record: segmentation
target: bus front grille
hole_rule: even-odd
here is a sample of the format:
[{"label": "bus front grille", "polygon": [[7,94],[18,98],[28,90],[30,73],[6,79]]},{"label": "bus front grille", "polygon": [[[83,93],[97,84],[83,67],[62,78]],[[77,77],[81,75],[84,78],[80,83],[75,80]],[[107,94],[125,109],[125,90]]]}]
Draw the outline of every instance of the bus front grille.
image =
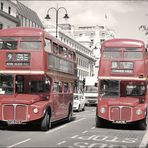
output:
[{"label": "bus front grille", "polygon": [[27,119],[27,107],[26,105],[18,104],[5,104],[3,107],[3,120],[7,121],[12,120],[22,121],[26,121]]},{"label": "bus front grille", "polygon": [[131,108],[129,107],[123,106],[120,106],[116,107],[111,107],[110,110],[110,120],[115,121],[130,121],[131,119],[132,113],[131,112]]}]

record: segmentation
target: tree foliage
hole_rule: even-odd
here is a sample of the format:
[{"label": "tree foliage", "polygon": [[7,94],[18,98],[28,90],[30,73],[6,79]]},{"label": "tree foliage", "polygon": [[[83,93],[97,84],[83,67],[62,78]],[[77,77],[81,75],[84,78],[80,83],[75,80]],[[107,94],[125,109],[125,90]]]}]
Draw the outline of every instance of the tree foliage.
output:
[{"label": "tree foliage", "polygon": [[142,25],[139,27],[139,31],[140,30],[145,32],[145,35],[148,35],[148,26],[146,25]]}]

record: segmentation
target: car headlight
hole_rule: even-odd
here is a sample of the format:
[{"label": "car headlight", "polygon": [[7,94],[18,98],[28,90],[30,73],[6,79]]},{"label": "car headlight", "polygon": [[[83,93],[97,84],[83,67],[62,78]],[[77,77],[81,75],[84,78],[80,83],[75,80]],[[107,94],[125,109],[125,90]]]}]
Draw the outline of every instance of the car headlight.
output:
[{"label": "car headlight", "polygon": [[38,108],[34,108],[33,111],[34,113],[38,113],[39,112]]},{"label": "car headlight", "polygon": [[100,110],[101,113],[105,113],[106,111],[107,110],[103,107],[101,107]]},{"label": "car headlight", "polygon": [[141,115],[142,114],[142,110],[141,109],[137,109],[136,112],[137,115]]}]

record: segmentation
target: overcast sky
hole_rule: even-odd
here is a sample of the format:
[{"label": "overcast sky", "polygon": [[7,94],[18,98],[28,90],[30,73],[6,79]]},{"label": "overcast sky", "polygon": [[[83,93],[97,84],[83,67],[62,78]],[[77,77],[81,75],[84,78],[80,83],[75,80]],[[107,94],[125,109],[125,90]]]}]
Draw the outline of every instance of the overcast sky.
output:
[{"label": "overcast sky", "polygon": [[[51,7],[61,7],[65,7],[67,10],[68,14],[71,18],[67,21],[72,25],[105,25],[110,28],[114,30],[116,34],[116,37],[121,38],[131,38],[140,39],[146,42],[148,40],[148,36],[145,36],[143,31],[141,31],[138,29],[140,25],[148,25],[148,1],[116,1],[100,1],[102,0],[94,1],[42,1],[44,0],[37,1],[33,1],[29,0],[31,1],[20,1],[24,4],[35,11],[38,15],[40,17],[41,21],[47,23],[45,19],[44,19],[48,9]],[[64,16],[65,12],[61,9],[59,12],[59,23],[63,23],[64,22],[61,18]],[[50,21],[49,22],[50,25],[51,21],[55,21],[55,14],[54,10],[50,11],[51,18],[54,18]],[[105,19],[105,15],[107,16]]]}]

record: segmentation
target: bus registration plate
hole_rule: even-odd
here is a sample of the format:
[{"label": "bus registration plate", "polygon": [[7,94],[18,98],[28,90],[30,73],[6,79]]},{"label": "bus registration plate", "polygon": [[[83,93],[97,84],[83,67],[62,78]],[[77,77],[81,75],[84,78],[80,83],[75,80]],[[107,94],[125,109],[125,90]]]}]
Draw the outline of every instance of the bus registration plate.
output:
[{"label": "bus registration plate", "polygon": [[21,121],[15,120],[8,120],[7,123],[10,124],[21,124]]},{"label": "bus registration plate", "polygon": [[122,124],[126,124],[126,121],[120,120],[116,120],[114,121],[113,122],[113,123]]}]

